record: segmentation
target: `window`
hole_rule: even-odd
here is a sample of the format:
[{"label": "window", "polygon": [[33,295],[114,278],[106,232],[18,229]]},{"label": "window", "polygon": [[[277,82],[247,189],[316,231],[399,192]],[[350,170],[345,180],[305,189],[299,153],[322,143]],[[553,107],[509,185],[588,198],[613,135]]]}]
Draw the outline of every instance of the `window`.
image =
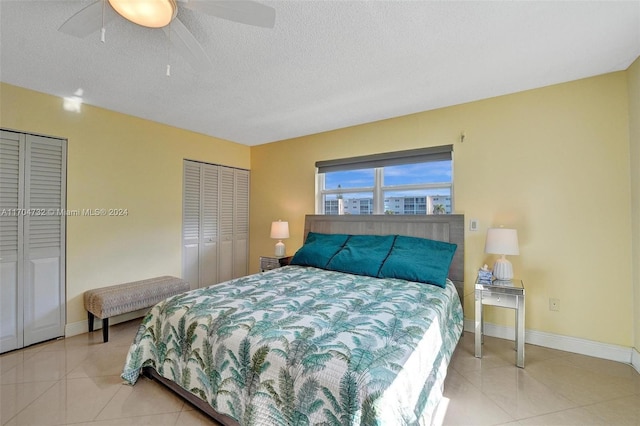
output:
[{"label": "window", "polygon": [[316,162],[317,173],[316,213],[329,215],[346,214],[451,214],[453,210],[452,145],[325,161]]}]

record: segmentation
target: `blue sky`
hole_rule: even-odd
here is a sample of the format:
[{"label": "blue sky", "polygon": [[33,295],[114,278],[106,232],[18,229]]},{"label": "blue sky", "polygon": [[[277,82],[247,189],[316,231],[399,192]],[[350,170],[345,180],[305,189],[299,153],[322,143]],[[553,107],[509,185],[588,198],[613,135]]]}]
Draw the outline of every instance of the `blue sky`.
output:
[{"label": "blue sky", "polygon": [[[447,182],[451,180],[451,161],[436,162],[413,164],[385,167],[384,186],[404,184],[427,183]],[[374,173],[373,169],[365,169],[363,170],[358,170],[339,172],[327,173],[325,177],[325,189],[336,189],[340,184],[342,188],[369,187],[374,185]]]}]

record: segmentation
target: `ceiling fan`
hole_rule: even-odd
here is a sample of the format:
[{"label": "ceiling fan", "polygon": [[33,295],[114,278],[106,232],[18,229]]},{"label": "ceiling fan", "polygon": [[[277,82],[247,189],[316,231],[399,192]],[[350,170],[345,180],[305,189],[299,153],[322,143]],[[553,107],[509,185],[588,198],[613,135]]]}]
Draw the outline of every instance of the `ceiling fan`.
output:
[{"label": "ceiling fan", "polygon": [[273,28],[275,23],[275,8],[250,0],[98,0],[80,10],[63,23],[58,30],[66,34],[83,38],[102,28],[102,41],[104,41],[104,27],[107,22],[119,16],[141,26],[152,28],[162,28],[176,51],[198,71],[206,71],[212,68],[212,63],[200,44],[189,30],[177,17],[178,6],[198,12],[241,23],[260,27]]}]

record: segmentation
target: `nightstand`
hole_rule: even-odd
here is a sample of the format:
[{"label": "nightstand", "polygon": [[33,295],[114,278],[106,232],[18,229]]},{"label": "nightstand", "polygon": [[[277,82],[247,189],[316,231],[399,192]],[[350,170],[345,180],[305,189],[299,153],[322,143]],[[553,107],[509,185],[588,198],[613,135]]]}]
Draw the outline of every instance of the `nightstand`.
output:
[{"label": "nightstand", "polygon": [[289,265],[290,259],[291,261],[292,256],[284,256],[280,257],[276,256],[260,256],[260,271],[263,272],[285,266]]},{"label": "nightstand", "polygon": [[483,318],[483,305],[495,306],[513,309],[516,311],[516,365],[521,368],[524,368],[525,318],[525,291],[522,280],[514,279],[507,281],[496,280],[490,283],[483,282],[476,278],[475,289],[475,357],[481,358],[484,327]]}]

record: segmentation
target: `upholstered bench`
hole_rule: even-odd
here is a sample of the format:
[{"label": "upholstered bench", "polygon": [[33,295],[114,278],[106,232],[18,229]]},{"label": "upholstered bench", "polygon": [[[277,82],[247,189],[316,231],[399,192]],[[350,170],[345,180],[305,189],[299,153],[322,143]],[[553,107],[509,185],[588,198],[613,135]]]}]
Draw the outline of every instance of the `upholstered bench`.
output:
[{"label": "upholstered bench", "polygon": [[179,278],[168,276],[160,277],[89,290],[84,293],[84,304],[88,314],[89,333],[93,331],[94,317],[102,318],[103,341],[108,343],[108,319],[113,316],[123,314],[150,307],[169,297],[190,290],[189,283]]}]

